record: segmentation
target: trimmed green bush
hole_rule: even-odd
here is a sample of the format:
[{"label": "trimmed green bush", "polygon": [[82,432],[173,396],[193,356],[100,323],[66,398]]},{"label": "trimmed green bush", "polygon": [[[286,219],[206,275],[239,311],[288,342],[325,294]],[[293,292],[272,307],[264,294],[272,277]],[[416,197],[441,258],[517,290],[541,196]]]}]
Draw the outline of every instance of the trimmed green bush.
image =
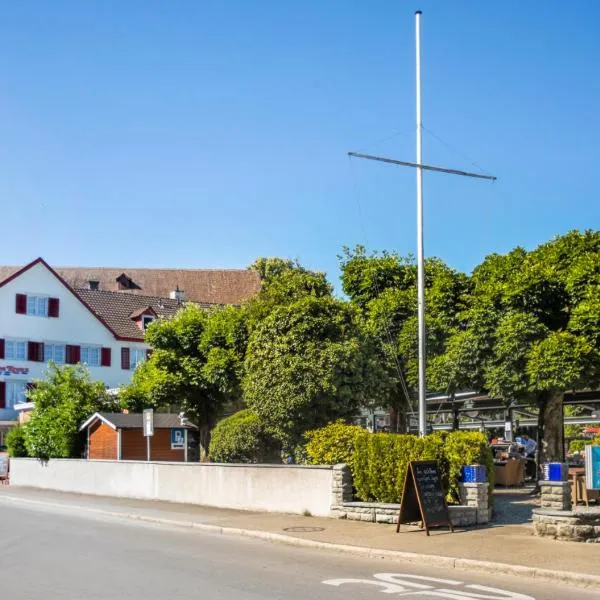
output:
[{"label": "trimmed green bush", "polygon": [[483,464],[487,467],[490,480],[490,494],[493,489],[494,466],[492,454],[484,434],[458,431],[450,433],[437,432],[422,438],[407,434],[371,433],[359,427],[347,425],[338,422],[308,433],[306,450],[310,464],[333,464],[344,461],[350,467],[357,496],[360,500],[393,503],[399,503],[409,462],[417,460],[436,460],[440,467],[443,483],[450,502],[457,502],[459,498],[459,478],[462,465]]},{"label": "trimmed green bush", "polygon": [[27,457],[28,455],[25,440],[25,431],[23,425],[16,425],[9,430],[5,438],[5,442],[8,448],[8,453],[10,457]]},{"label": "trimmed green bush", "polygon": [[353,459],[356,441],[355,438],[368,432],[360,426],[347,425],[342,421],[337,421],[324,427],[307,432],[305,436],[307,440],[305,449],[308,456],[310,464],[329,464],[333,465],[343,463],[350,465]]},{"label": "trimmed green bush", "polygon": [[495,469],[492,452],[485,434],[479,432],[453,431],[446,436],[444,452],[448,465],[449,492],[454,499],[459,500],[458,485],[462,466],[478,464],[487,466],[489,486],[489,505],[492,506],[492,497],[494,486]]},{"label": "trimmed green bush", "polygon": [[259,417],[246,408],[220,421],[213,430],[209,450],[210,459],[214,462],[233,463],[247,463],[280,462],[280,445],[265,431]]}]

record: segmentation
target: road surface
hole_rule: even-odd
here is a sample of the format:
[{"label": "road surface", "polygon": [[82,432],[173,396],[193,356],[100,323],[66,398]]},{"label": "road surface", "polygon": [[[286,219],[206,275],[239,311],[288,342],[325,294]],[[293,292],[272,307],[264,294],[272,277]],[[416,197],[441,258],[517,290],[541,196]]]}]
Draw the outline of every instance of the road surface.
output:
[{"label": "road surface", "polygon": [[308,550],[243,538],[225,536],[94,515],[72,509],[2,504],[0,508],[0,536],[2,551],[0,558],[1,596],[11,600],[122,600],[266,600],[275,599],[298,600],[358,600],[384,598],[447,599],[560,600],[575,597],[579,600],[600,599],[600,593],[506,576],[489,576],[458,570],[420,567],[383,559],[366,559],[318,550]]}]

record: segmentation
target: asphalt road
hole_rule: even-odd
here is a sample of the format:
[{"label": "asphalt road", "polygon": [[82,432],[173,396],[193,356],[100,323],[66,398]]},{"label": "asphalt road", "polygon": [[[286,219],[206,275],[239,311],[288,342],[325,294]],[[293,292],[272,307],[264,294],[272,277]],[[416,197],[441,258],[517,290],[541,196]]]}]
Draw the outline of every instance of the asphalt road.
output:
[{"label": "asphalt road", "polygon": [[317,550],[308,550],[243,538],[207,534],[196,531],[101,517],[87,513],[50,507],[26,506],[20,507],[4,504],[0,506],[0,595],[11,600],[90,600],[103,599],[168,600],[264,600],[275,599],[298,600],[359,600],[384,597],[380,594],[424,600],[452,599],[519,600],[600,599],[600,593],[505,576],[486,576],[463,571],[406,565],[388,560],[365,559]]}]

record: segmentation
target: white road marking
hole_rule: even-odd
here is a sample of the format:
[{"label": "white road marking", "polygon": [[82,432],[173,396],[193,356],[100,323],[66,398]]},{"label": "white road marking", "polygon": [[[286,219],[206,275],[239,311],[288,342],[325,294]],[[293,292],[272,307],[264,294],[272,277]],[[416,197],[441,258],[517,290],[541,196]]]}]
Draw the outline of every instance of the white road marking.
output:
[{"label": "white road marking", "polygon": [[[450,600],[536,600],[533,597],[515,592],[474,584],[466,584],[460,581],[435,578],[411,574],[393,573],[379,573],[373,575],[374,579],[354,579],[350,578],[326,580],[322,582],[327,585],[338,586],[346,584],[353,584],[375,586],[380,587],[381,593],[392,594],[407,597],[417,597],[421,596],[443,598]],[[461,586],[461,590],[457,588],[450,589],[441,586]]]}]

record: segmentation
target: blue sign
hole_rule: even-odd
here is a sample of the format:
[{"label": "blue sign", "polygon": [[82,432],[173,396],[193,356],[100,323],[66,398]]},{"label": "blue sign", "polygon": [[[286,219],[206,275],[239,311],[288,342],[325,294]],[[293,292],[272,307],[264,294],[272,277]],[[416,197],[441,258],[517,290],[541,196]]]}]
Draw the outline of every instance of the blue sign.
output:
[{"label": "blue sign", "polygon": [[180,449],[185,449],[185,428],[175,428],[171,430],[171,450]]},{"label": "blue sign", "polygon": [[600,446],[594,445],[588,445],[585,447],[586,451],[586,487],[589,489],[595,489],[600,490]]}]

